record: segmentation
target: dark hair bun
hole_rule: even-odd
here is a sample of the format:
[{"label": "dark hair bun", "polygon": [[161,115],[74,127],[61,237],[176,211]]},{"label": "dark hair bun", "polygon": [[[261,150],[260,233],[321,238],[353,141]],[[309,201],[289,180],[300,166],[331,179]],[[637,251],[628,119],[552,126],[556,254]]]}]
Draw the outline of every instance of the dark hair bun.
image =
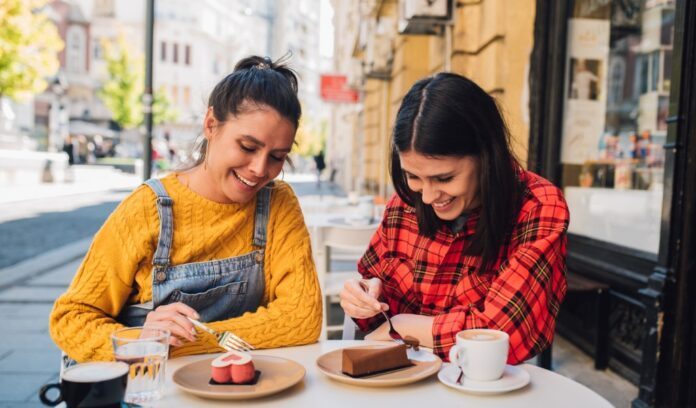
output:
[{"label": "dark hair bun", "polygon": [[298,91],[298,80],[296,74],[286,65],[287,55],[274,62],[269,57],[249,56],[239,61],[236,65],[234,71],[221,80],[214,88],[209,98],[208,106],[212,107],[216,118],[220,121],[225,121],[229,114],[237,115],[245,109],[246,103],[251,102],[272,107],[291,122],[297,129],[301,113],[301,106],[297,95]]},{"label": "dark hair bun", "polygon": [[236,64],[233,72],[256,69],[259,70],[264,70],[269,69],[280,74],[288,80],[293,91],[297,94],[298,88],[298,81],[296,73],[286,65],[287,56],[282,57],[274,62],[269,56],[263,57],[254,55],[242,59]]}]

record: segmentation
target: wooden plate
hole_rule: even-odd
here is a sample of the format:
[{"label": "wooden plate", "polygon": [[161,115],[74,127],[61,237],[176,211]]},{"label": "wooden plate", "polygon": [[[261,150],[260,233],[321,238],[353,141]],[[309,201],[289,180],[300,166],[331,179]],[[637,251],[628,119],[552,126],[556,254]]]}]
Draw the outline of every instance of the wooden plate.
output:
[{"label": "wooden plate", "polygon": [[302,381],[305,375],[305,368],[297,362],[278,357],[259,355],[253,355],[254,367],[261,372],[258,382],[253,385],[209,385],[212,358],[196,361],[179,368],[173,375],[173,382],[180,388],[185,391],[198,396],[211,399],[230,400],[252,399],[274,394],[291,387]]},{"label": "wooden plate", "polygon": [[[419,381],[428,377],[438,372],[442,363],[441,359],[437,356],[429,352],[422,349],[417,353],[412,350],[408,350],[408,356],[414,364],[410,367],[389,372],[360,378],[354,378],[342,373],[342,349],[338,349],[321,355],[316,361],[316,363],[321,372],[333,379],[350,384],[368,387],[387,387],[407,384]],[[354,347],[360,349],[371,349],[388,347],[393,344],[385,344],[383,345],[374,345]]]}]

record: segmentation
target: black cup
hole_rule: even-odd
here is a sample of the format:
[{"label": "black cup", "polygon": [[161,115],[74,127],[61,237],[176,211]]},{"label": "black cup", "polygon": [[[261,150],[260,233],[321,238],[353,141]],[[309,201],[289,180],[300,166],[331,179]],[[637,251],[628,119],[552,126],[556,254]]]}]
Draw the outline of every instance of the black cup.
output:
[{"label": "black cup", "polygon": [[[39,394],[41,402],[49,406],[55,406],[64,401],[68,408],[120,408],[125,395],[129,366],[122,362],[93,362],[76,365],[65,370],[60,383],[47,384],[40,389]],[[51,400],[47,398],[47,392],[54,387],[60,392],[57,399]]]}]

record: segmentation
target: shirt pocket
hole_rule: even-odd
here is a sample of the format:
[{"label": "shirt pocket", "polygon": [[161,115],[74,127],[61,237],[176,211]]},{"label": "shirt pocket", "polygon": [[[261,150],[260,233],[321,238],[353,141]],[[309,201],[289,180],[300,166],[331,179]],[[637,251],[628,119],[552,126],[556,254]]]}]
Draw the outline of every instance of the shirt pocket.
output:
[{"label": "shirt pocket", "polygon": [[198,312],[201,317],[201,321],[207,322],[221,320],[232,315],[243,306],[247,291],[248,281],[237,281],[209,289],[199,293],[188,293],[178,289],[173,291],[170,298],[170,303],[177,302],[181,302],[191,307]]}]

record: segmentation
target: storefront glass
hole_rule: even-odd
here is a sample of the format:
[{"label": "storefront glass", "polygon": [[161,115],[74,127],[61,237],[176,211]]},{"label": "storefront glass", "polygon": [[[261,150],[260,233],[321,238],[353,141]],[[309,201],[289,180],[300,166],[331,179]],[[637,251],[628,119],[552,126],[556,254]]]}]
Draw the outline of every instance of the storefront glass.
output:
[{"label": "storefront glass", "polygon": [[653,255],[658,252],[663,194],[664,155],[663,146],[666,139],[672,51],[674,32],[674,0],[575,0],[569,21],[566,63],[563,129],[561,151],[562,183],[571,213],[569,232]]}]

